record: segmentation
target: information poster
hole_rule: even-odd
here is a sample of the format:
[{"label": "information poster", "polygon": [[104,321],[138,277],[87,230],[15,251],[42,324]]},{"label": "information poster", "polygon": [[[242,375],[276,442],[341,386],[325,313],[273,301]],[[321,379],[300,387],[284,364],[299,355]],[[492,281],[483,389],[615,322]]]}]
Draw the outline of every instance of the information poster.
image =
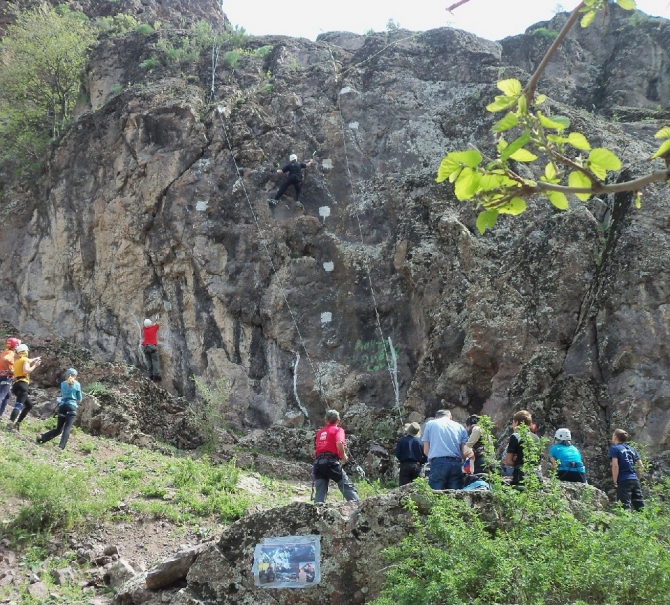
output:
[{"label": "information poster", "polygon": [[266,588],[303,588],[316,585],[320,582],[320,536],[316,535],[294,536],[271,538],[265,538],[262,543],[257,544],[255,548],[253,570],[256,585]]}]

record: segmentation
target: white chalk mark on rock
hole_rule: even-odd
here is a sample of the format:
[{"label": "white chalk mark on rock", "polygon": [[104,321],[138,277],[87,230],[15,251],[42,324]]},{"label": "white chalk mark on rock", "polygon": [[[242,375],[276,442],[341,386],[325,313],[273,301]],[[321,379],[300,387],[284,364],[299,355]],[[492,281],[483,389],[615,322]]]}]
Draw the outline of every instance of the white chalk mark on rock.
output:
[{"label": "white chalk mark on rock", "polygon": [[330,207],[326,206],[323,206],[319,208],[319,215],[323,217],[324,221],[331,214]]},{"label": "white chalk mark on rock", "polygon": [[323,267],[326,272],[332,272],[334,269],[334,262],[330,261],[323,263]]},{"label": "white chalk mark on rock", "polygon": [[353,122],[349,123],[349,128],[353,130],[357,130],[359,127],[359,123],[357,122]]},{"label": "white chalk mark on rock", "polygon": [[352,92],[352,88],[348,86],[341,88],[340,94],[346,94]]},{"label": "white chalk mark on rock", "polygon": [[333,163],[331,159],[324,159],[322,163],[322,164],[323,169],[325,169],[329,170],[333,168]]},{"label": "white chalk mark on rock", "polygon": [[332,320],[332,313],[330,312],[322,312],[321,315],[321,323],[324,324],[330,323]]},{"label": "white chalk mark on rock", "polygon": [[309,417],[307,409],[303,406],[299,398],[298,393],[297,387],[298,373],[298,367],[300,359],[300,354],[296,352],[296,359],[294,367],[293,385],[294,391],[294,395],[298,406],[305,416],[305,417],[309,422]]},{"label": "white chalk mark on rock", "polygon": [[206,211],[208,207],[208,202],[203,200],[202,201],[198,201],[196,205],[196,210],[199,211]]}]

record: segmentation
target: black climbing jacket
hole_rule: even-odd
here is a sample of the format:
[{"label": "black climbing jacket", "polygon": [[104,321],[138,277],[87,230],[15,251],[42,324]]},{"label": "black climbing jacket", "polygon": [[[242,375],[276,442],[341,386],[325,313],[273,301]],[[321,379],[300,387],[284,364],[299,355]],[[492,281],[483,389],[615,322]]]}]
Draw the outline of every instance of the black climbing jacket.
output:
[{"label": "black climbing jacket", "polygon": [[294,183],[302,181],[302,170],[306,169],[307,165],[304,163],[295,161],[297,162],[291,162],[282,168],[282,172],[287,175],[289,183]]}]

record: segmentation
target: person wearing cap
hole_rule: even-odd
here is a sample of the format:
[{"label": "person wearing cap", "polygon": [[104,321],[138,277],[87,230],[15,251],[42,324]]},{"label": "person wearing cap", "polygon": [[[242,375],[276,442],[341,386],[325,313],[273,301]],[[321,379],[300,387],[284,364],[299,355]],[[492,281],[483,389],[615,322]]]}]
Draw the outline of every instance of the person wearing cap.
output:
[{"label": "person wearing cap", "polygon": [[158,323],[153,322],[150,318],[144,319],[143,337],[141,345],[149,372],[149,376],[152,381],[159,382],[162,380],[160,371],[158,345],[157,338],[157,334],[160,327]]},{"label": "person wearing cap", "polygon": [[36,440],[39,445],[49,441],[62,433],[61,439],[58,447],[63,451],[66,447],[72,427],[76,418],[78,408],[82,398],[82,393],[80,384],[77,380],[78,373],[76,369],[71,368],[66,371],[66,379],[61,384],[61,400],[58,407],[57,427],[41,435],[37,436]]},{"label": "person wearing cap", "polygon": [[585,467],[583,463],[581,454],[577,448],[571,444],[571,433],[569,429],[565,428],[559,428],[555,434],[555,442],[550,451],[550,457],[560,481],[572,482],[587,483]]},{"label": "person wearing cap", "polygon": [[399,479],[399,487],[412,482],[420,476],[421,468],[427,460],[426,456],[423,451],[422,441],[418,438],[420,431],[420,425],[416,422],[412,422],[404,425],[403,429],[406,434],[397,441],[395,449],[395,455],[400,464]]},{"label": "person wearing cap", "polygon": [[314,503],[323,503],[326,499],[330,480],[335,481],[342,494],[348,502],[359,500],[356,488],[342,467],[342,463],[347,463],[348,457],[345,448],[345,432],[340,426],[340,416],[336,410],[328,410],[326,414],[326,426],[318,430],[316,436],[315,461],[313,467],[313,485],[316,490]]},{"label": "person wearing cap", "polygon": [[472,458],[472,451],[467,447],[468,435],[466,429],[460,424],[452,420],[450,410],[443,409],[436,411],[435,418],[427,423],[424,429],[423,440],[424,452],[430,464],[429,483],[430,487],[435,490],[454,489],[464,489],[464,475],[462,466],[465,459]]},{"label": "person wearing cap", "polygon": [[20,339],[12,338],[7,339],[5,350],[0,353],[0,418],[4,413],[5,409],[10,398],[13,379],[14,363],[16,356],[16,349],[21,343]]},{"label": "person wearing cap", "polygon": [[478,475],[487,473],[489,469],[485,463],[485,450],[481,428],[478,424],[479,420],[479,415],[471,415],[466,420],[465,424],[469,437],[466,445],[472,450],[474,455],[473,468],[473,474]]},{"label": "person wearing cap", "polygon": [[16,403],[10,416],[9,426],[19,431],[21,423],[33,407],[29,394],[30,374],[40,365],[41,361],[40,357],[30,359],[28,356],[29,350],[28,346],[24,344],[20,344],[16,348],[17,357],[14,362],[14,382],[12,388],[12,392],[16,398]]},{"label": "person wearing cap", "polygon": [[625,510],[632,510],[641,511],[645,506],[640,484],[640,478],[644,470],[644,466],[638,451],[632,446],[627,443],[629,438],[627,431],[617,428],[612,434],[612,444],[609,451],[609,457],[611,461],[611,469],[613,482],[617,492],[617,499],[622,505]]},{"label": "person wearing cap", "polygon": [[[524,480],[524,449],[522,433],[519,427],[524,424],[528,429],[528,435],[527,439],[532,439],[535,443],[539,443],[539,437],[532,430],[533,425],[532,416],[530,412],[526,410],[520,410],[513,415],[512,423],[513,433],[510,437],[506,452],[504,463],[507,467],[512,467],[513,471],[511,484],[517,486],[522,485]],[[540,473],[539,467],[537,472]]]},{"label": "person wearing cap", "polygon": [[300,201],[302,189],[303,171],[312,165],[312,159],[306,163],[297,161],[297,156],[294,154],[290,154],[289,163],[277,171],[278,174],[284,174],[288,177],[283,181],[274,197],[268,200],[270,205],[274,206],[291,185],[295,188],[297,207],[301,209],[303,207]]}]

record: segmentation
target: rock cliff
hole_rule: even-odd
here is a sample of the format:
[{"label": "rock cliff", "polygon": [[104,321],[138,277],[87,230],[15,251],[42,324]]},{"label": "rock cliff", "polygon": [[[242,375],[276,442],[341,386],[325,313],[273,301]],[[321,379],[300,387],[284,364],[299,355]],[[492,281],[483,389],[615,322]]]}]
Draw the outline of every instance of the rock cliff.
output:
[{"label": "rock cliff", "polygon": [[[164,383],[177,394],[193,396],[192,376],[228,377],[233,383],[229,420],[246,428],[319,421],[325,407],[393,408],[396,396],[388,361],[396,355],[399,402],[418,418],[432,414],[446,399],[459,419],[472,412],[490,413],[502,431],[515,408],[530,408],[544,433],[567,424],[592,467],[603,463],[610,430],[623,425],[657,454],[670,449],[669,331],[667,186],[650,187],[639,211],[627,196],[574,203],[563,213],[537,201],[523,218],[501,220],[495,231],[480,238],[474,226],[476,210],[456,201],[449,186],[435,184],[435,171],[445,153],[475,145],[485,152],[493,149],[492,116],[484,110],[501,75],[527,78],[548,39],[533,32],[497,43],[445,27],[418,34],[404,31],[364,36],[342,33],[323,34],[316,42],[273,36],[249,40],[246,49],[272,46],[271,53],[240,53],[237,61],[219,59],[213,74],[209,55],[194,63],[166,65],[147,71],[138,64],[155,55],[157,38],[183,35],[176,29],[102,40],[93,53],[87,79],[90,101],[50,156],[42,179],[7,190],[0,206],[0,315],[25,331],[55,334],[90,349],[98,359],[139,364],[140,323],[145,316],[159,314]],[[644,169],[670,97],[669,23],[613,9],[592,31],[575,33],[548,71],[545,86],[552,112],[567,115],[594,143],[615,149],[636,174]],[[316,163],[306,176],[302,211],[288,194],[274,210],[266,201],[280,183],[275,169],[293,152]],[[561,15],[543,28],[560,27]]]}]

